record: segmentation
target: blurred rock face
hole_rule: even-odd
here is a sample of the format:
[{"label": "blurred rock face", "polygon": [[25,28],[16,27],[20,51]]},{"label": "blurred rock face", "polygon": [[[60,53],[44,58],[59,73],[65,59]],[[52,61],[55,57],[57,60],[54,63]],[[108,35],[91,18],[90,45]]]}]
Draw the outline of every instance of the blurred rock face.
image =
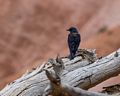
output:
[{"label": "blurred rock face", "polygon": [[[53,1],[47,0],[42,1],[36,0],[0,0],[0,52],[0,68],[1,72],[0,75],[0,79],[13,73],[19,70],[24,66],[28,64],[32,64],[36,62],[53,56],[60,52],[64,48],[66,48],[66,36],[67,34],[66,29],[72,25],[82,26],[97,10],[100,6],[102,4],[100,0],[100,4],[94,0],[86,0],[81,2],[78,0],[70,0],[69,3],[67,1],[61,0],[51,0]],[[89,10],[85,8],[89,5]]]},{"label": "blurred rock face", "polygon": [[[96,35],[102,27],[107,26],[108,26],[109,29],[113,27],[113,22],[115,27],[117,25],[120,23],[118,21],[120,17],[119,16],[120,13],[118,12],[120,3],[119,0],[114,0],[114,2],[111,0],[69,0],[69,2],[65,0],[51,0],[53,1],[47,0],[0,0],[0,58],[0,78],[1,82],[0,86],[2,86],[4,80],[5,83],[10,81],[6,78],[14,73],[16,74],[20,72],[24,67],[28,66],[32,66],[37,63],[47,59],[51,57],[55,57],[59,52],[62,55],[66,55],[68,54],[66,41],[67,35],[66,29],[71,26],[77,26],[79,30],[81,29],[82,33],[81,31],[83,41],[88,42],[80,46],[85,47],[92,47],[93,43],[96,39],[98,35]],[[112,46],[112,50],[116,49],[116,48],[120,47],[120,43],[118,41],[117,45],[117,47]],[[94,47],[100,49],[101,48],[102,51],[102,44],[98,47]],[[103,34],[107,40],[106,35]],[[98,46],[96,43],[93,44],[97,46]],[[113,39],[114,38],[109,39],[112,41]],[[107,47],[111,49],[111,46]],[[117,16],[118,20],[115,19]],[[111,50],[107,52],[109,53]],[[102,39],[101,41],[98,42],[102,42]],[[102,53],[105,54],[105,52]],[[100,38],[103,36],[99,37]],[[92,36],[92,41],[91,39]]]}]

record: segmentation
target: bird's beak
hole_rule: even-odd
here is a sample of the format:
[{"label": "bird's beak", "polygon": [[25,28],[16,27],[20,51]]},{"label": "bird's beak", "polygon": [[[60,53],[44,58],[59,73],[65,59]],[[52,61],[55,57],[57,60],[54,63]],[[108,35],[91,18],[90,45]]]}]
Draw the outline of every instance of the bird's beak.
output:
[{"label": "bird's beak", "polygon": [[68,28],[67,31],[70,31]]}]

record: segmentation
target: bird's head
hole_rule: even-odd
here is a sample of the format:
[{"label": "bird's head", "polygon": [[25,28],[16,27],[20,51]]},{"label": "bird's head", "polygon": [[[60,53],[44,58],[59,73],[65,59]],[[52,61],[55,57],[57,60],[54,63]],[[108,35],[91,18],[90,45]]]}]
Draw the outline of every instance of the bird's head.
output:
[{"label": "bird's head", "polygon": [[69,31],[71,33],[78,33],[77,28],[73,27],[71,27],[68,29],[66,30]]}]

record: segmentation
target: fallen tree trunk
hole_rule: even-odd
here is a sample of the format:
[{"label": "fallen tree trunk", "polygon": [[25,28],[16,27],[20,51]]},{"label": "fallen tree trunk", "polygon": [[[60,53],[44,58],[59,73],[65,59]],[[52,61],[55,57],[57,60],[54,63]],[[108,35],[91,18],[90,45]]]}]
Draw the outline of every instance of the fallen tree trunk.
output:
[{"label": "fallen tree trunk", "polygon": [[[79,90],[73,87],[77,87],[82,88],[82,89],[78,89],[84,91],[83,89],[88,89],[104,81],[105,80],[117,75],[120,73],[120,49],[107,56],[106,57],[97,59],[94,51],[87,51],[83,49],[84,50],[79,50],[76,58],[75,59],[70,61],[68,58],[62,58],[52,59],[48,60],[48,62],[42,64],[41,66],[30,72],[28,72],[21,77],[5,87],[4,89],[0,91],[0,95],[3,96],[41,96],[45,93],[49,94],[51,93],[47,92],[49,88],[49,91],[53,88],[56,88],[56,92],[59,91],[59,86],[57,91],[57,87],[53,86],[54,85],[58,83],[58,85],[65,86],[61,88],[60,89],[70,89],[64,85],[71,86],[70,90],[71,89],[74,89]],[[78,95],[74,95],[68,94],[70,95],[60,95],[63,96],[76,96]],[[91,94],[93,95],[82,95],[85,96],[101,96],[99,95],[95,95]],[[56,79],[51,79],[49,78],[53,77]],[[55,95],[51,94],[54,96],[61,96],[59,95]],[[44,74],[47,72],[49,74]],[[53,75],[48,75],[51,74]],[[57,82],[55,81],[58,80]],[[88,92],[83,92],[86,93]]]}]

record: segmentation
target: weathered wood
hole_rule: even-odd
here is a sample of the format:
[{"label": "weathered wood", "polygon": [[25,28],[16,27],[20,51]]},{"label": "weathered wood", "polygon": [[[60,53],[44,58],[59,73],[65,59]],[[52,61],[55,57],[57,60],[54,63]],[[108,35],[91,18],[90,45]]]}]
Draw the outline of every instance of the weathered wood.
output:
[{"label": "weathered wood", "polygon": [[[61,74],[60,72],[61,78],[61,82],[70,85],[68,86],[79,87],[85,89],[87,89],[96,85],[107,79],[117,75],[120,73],[120,49],[116,51],[118,52],[113,52],[113,53],[103,58],[99,59],[97,59],[93,64],[93,60],[91,64],[91,59],[89,56],[92,54],[86,55],[86,52],[84,56],[78,56],[74,59],[75,60],[69,61],[69,59],[65,58],[62,59],[64,67],[63,68]],[[57,63],[55,59],[51,59],[46,63],[44,63],[39,67],[32,71],[25,74],[20,78],[8,85],[2,90],[0,91],[0,95],[3,96],[41,96],[43,93],[45,89],[50,83],[45,73],[44,69],[46,69],[52,71],[54,66],[52,65]],[[50,62],[52,61],[53,64]],[[84,57],[84,60],[83,58]]]},{"label": "weathered wood", "polygon": [[[93,92],[86,91],[81,89],[77,87],[73,87],[62,82],[61,81],[60,75],[57,75],[54,69],[54,72],[53,72],[46,70],[46,75],[50,81],[50,83],[46,89],[44,90],[44,94],[41,96],[50,96],[48,95],[57,96],[109,96],[111,95],[101,93]],[[56,65],[52,67],[58,66],[59,65]]]}]

